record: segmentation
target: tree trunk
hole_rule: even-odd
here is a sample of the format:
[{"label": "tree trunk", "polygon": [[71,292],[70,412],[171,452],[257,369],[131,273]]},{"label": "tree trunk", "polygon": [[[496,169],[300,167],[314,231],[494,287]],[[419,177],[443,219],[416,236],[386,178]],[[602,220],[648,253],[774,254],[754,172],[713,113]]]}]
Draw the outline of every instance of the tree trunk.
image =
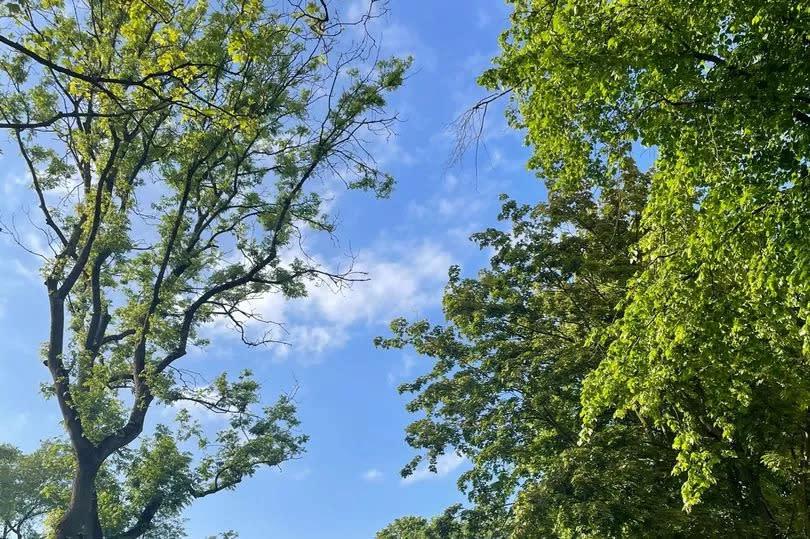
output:
[{"label": "tree trunk", "polygon": [[752,475],[753,477],[753,493],[755,497],[759,514],[761,529],[764,537],[773,538],[780,536],[778,525],[774,518],[763,492],[758,471],[754,471]]},{"label": "tree trunk", "polygon": [[71,499],[69,507],[57,526],[55,539],[103,539],[98,513],[98,502],[95,481],[99,468],[99,464],[88,462],[80,457],[73,483]]},{"label": "tree trunk", "polygon": [[95,481],[103,459],[85,437],[79,416],[73,405],[70,395],[69,375],[62,362],[64,339],[64,296],[60,294],[55,280],[49,279],[46,283],[48,288],[50,308],[50,328],[48,357],[46,363],[54,381],[54,388],[76,458],[77,466],[73,481],[70,504],[57,526],[55,535],[55,539],[103,539],[98,514],[98,503]]}]

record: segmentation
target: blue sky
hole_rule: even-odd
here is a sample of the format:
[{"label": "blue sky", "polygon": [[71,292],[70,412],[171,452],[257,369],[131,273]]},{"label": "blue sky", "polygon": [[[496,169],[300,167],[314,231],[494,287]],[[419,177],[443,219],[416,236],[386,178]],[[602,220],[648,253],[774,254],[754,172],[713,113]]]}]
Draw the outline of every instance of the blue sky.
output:
[{"label": "blue sky", "polygon": [[[422,470],[403,482],[398,471],[415,453],[404,443],[404,427],[415,418],[403,410],[408,397],[397,395],[396,386],[430,367],[430,362],[409,352],[381,351],[372,347],[373,336],[386,334],[388,321],[397,316],[441,320],[440,299],[449,264],[459,263],[467,274],[486,264],[486,256],[467,240],[470,233],[493,225],[499,208],[497,194],[506,192],[524,201],[538,201],[544,192],[540,183],[524,166],[528,154],[520,134],[507,129],[499,109],[490,112],[477,167],[469,156],[465,163],[447,168],[454,141],[447,128],[455,117],[484,93],[474,81],[498,50],[497,36],[507,23],[507,6],[498,0],[390,0],[390,15],[374,24],[385,54],[414,55],[415,66],[407,83],[390,102],[402,117],[395,137],[372,145],[376,157],[399,181],[391,199],[379,201],[363,193],[339,193],[332,203],[339,225],[336,242],[316,242],[309,248],[322,259],[333,262],[354,254],[356,269],[368,271],[370,280],[336,294],[326,289],[314,289],[308,298],[288,303],[270,296],[259,306],[271,319],[284,322],[292,345],[249,350],[227,332],[215,332],[212,346],[185,359],[184,366],[210,375],[250,367],[263,384],[266,400],[296,387],[302,430],[311,436],[306,456],[277,470],[263,470],[234,490],[197,502],[185,514],[189,536],[195,539],[233,528],[243,538],[368,538],[396,517],[412,514],[430,516],[463,499],[455,482],[468,463],[452,454],[441,460],[438,475]],[[47,377],[37,351],[46,334],[46,297],[37,272],[37,260],[4,237],[0,238],[0,333],[6,348],[0,359],[0,439],[31,451],[40,439],[60,434],[56,403],[42,401],[38,387]],[[0,160],[0,215],[24,224],[26,204],[31,209],[22,164],[16,153],[6,148]],[[337,0],[344,10],[358,9],[362,0]],[[152,421],[166,420],[170,416],[156,409]],[[201,413],[202,421],[217,421]],[[35,236],[25,238],[36,246]]]}]

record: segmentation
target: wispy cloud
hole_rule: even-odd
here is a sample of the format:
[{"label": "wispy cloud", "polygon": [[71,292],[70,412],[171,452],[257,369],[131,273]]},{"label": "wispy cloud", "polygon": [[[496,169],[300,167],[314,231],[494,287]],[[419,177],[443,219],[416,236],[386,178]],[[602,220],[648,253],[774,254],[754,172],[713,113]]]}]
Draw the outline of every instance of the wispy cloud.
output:
[{"label": "wispy cloud", "polygon": [[352,22],[363,20],[370,14],[371,19],[367,21],[364,27],[352,26],[351,29],[356,32],[369,32],[378,44],[383,55],[402,57],[413,56],[417,67],[434,70],[438,63],[436,51],[430,46],[425,41],[414,29],[395,20],[385,12],[386,1],[355,0],[348,3],[345,9],[340,14],[343,21]]},{"label": "wispy cloud", "polygon": [[308,297],[296,303],[295,307],[309,315],[314,314],[333,326],[342,327],[357,323],[375,324],[387,323],[392,316],[419,310],[429,306],[438,299],[442,284],[446,281],[447,269],[453,262],[452,257],[439,244],[428,241],[420,243],[405,242],[382,246],[359,253],[355,265],[356,269],[367,273],[369,281],[355,283],[350,289],[335,291],[323,286],[311,287]]},{"label": "wispy cloud", "polygon": [[41,279],[38,271],[29,267],[24,264],[18,259],[14,258],[11,263],[14,273],[19,276],[23,278],[32,282],[39,282]]},{"label": "wispy cloud", "polygon": [[287,344],[274,347],[274,358],[279,359],[287,359],[292,353],[299,357],[299,362],[305,365],[319,363],[325,351],[332,349],[342,348],[348,340],[349,336],[345,328],[339,327],[317,326],[296,325],[289,328],[283,338]]},{"label": "wispy cloud", "polygon": [[476,12],[476,23],[477,27],[481,29],[489,26],[492,22],[492,18],[491,14],[481,7],[479,7]]},{"label": "wispy cloud", "polygon": [[[259,319],[273,322],[268,324],[255,320],[244,321],[249,339],[258,339],[269,331],[266,337],[284,343],[272,346],[273,357],[277,360],[294,359],[304,364],[317,364],[328,351],[342,348],[349,340],[354,331],[361,326],[385,325],[394,317],[402,315],[410,316],[438,305],[447,276],[447,269],[454,262],[450,254],[437,243],[427,241],[421,242],[402,241],[398,242],[381,242],[358,253],[354,262],[354,269],[367,275],[368,281],[355,282],[349,287],[336,289],[330,282],[310,282],[307,287],[307,297],[289,300],[278,293],[269,293],[242,306],[244,310]],[[239,333],[231,322],[220,320],[204,329],[210,336],[238,338]],[[325,268],[336,267],[335,263],[326,262],[322,257],[314,257],[315,262]]]},{"label": "wispy cloud", "polygon": [[423,464],[418,468],[409,476],[401,480],[402,485],[406,485],[427,480],[445,477],[460,467],[466,461],[466,457],[460,455],[454,452],[450,452],[438,457],[436,465],[436,471],[434,472],[429,469],[427,464]]},{"label": "wispy cloud", "polygon": [[381,31],[381,36],[380,43],[383,51],[395,56],[402,57],[410,56],[414,58],[414,65],[418,68],[424,68],[430,71],[435,70],[438,62],[436,52],[421,39],[419,35],[408,27],[397,23],[392,23],[384,27]]},{"label": "wispy cloud", "polygon": [[475,181],[471,178],[458,176],[449,172],[444,178],[442,191],[435,193],[433,196],[411,201],[408,207],[408,211],[411,217],[419,219],[430,218],[441,223],[454,222],[468,223],[471,216],[476,216],[495,199],[491,189],[478,189]]},{"label": "wispy cloud", "polygon": [[384,8],[384,2],[368,0],[352,0],[354,1],[347,2],[345,12],[341,14],[346,22],[352,22],[359,21],[367,16],[376,17],[380,16]]},{"label": "wispy cloud", "polygon": [[6,197],[14,196],[19,194],[21,190],[31,182],[30,175],[19,175],[7,174],[7,175],[3,184],[3,192]]},{"label": "wispy cloud", "polygon": [[380,470],[373,468],[364,472],[362,475],[363,480],[370,482],[374,482],[382,480],[384,474]]},{"label": "wispy cloud", "polygon": [[312,470],[309,468],[303,468],[305,469],[295,471],[291,474],[291,478],[296,481],[302,481],[308,478],[312,475]]},{"label": "wispy cloud", "polygon": [[389,372],[387,376],[388,383],[393,386],[398,381],[408,379],[410,378],[412,374],[417,362],[415,358],[409,354],[403,354],[400,364]]}]

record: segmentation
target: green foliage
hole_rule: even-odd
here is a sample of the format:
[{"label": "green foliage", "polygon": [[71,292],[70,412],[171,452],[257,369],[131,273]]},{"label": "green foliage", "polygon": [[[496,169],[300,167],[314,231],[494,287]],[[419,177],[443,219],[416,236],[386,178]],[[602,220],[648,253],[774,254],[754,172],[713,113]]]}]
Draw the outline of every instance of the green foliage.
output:
[{"label": "green foliage", "polygon": [[[577,190],[552,190],[548,202],[531,207],[506,199],[500,218],[512,224],[510,230],[491,229],[473,236],[480,247],[494,249],[490,267],[473,278],[462,278],[458,267],[452,268],[443,303],[448,326],[432,326],[425,321],[408,324],[402,319],[392,322],[393,338],[376,340],[384,348],[410,347],[434,360],[433,370],[399,389],[417,395],[407,409],[426,414],[407,428],[407,443],[426,452],[429,465],[453,447],[471,459],[474,468],[459,479],[475,506],[459,520],[495,537],[602,537],[677,536],[723,537],[731,528],[744,535],[748,520],[741,506],[727,491],[713,499],[714,504],[688,515],[682,512],[678,479],[671,476],[672,438],[665,432],[649,428],[634,416],[612,421],[610,411],[599,417],[600,423],[587,444],[580,444],[582,382],[605,358],[605,345],[597,338],[619,315],[614,308],[627,292],[628,282],[640,269],[632,254],[640,236],[640,213],[645,206],[649,176],[630,168],[612,179],[601,173]],[[412,473],[421,456],[408,465],[402,474]]]},{"label": "green foliage", "polygon": [[[171,519],[193,499],[233,487],[259,467],[276,465],[301,454],[306,438],[299,434],[292,398],[282,397],[276,405],[261,407],[258,383],[246,372],[233,382],[224,375],[209,383],[176,365],[192,345],[205,346],[199,329],[214,322],[232,325],[246,344],[273,343],[273,334],[256,333],[255,325],[267,322],[250,309],[251,301],[270,293],[300,298],[310,280],[325,279],[339,283],[352,276],[316,266],[308,256],[287,257],[305,230],[330,233],[335,226],[323,212],[316,181],[388,195],[394,180],[378,168],[363,146],[368,135],[386,131],[395,117],[386,113],[386,95],[401,85],[410,60],[384,59],[368,66],[373,44],[339,39],[342,21],[333,20],[321,4],[298,8],[291,3],[254,0],[213,2],[80,0],[68,6],[60,0],[24,0],[0,4],[0,70],[4,83],[0,98],[0,127],[9,130],[29,171],[51,252],[41,270],[49,298],[51,329],[42,355],[53,380],[44,393],[58,402],[75,459],[73,495],[52,519],[57,537],[109,537],[169,536],[180,532]],[[226,416],[226,427],[209,441],[186,413],[175,431],[163,426],[136,445],[151,406],[189,403]],[[202,455],[191,455],[180,445],[193,439]]]},{"label": "green foliage", "polygon": [[[487,84],[514,84],[518,89],[517,104],[537,151],[534,162],[544,173],[566,181],[595,155],[611,163],[625,157],[635,139],[658,149],[649,203],[644,216],[645,237],[640,244],[645,269],[632,284],[624,317],[611,328],[608,359],[588,380],[584,394],[586,424],[593,425],[597,416],[616,404],[620,415],[634,410],[657,427],[675,432],[676,473],[684,473],[683,500],[691,508],[717,481],[720,464],[746,469],[768,527],[785,535],[808,530],[805,476],[808,398],[806,311],[808,253],[807,184],[808,127],[805,41],[810,27],[808,6],[801,2],[666,2],[569,3],[557,9],[539,2],[517,2],[513,26],[498,67],[483,77]],[[527,75],[528,58],[538,58],[535,75]]]},{"label": "green foliage", "polygon": [[724,168],[743,169],[766,184],[783,163],[786,177],[796,171],[807,136],[808,118],[804,116],[807,61],[804,42],[808,27],[808,8],[804,2],[761,2],[650,0],[639,2],[548,2],[541,0],[509,0],[514,9],[509,30],[500,38],[503,49],[494,66],[480,78],[483,86],[514,88],[513,122],[528,129],[528,138],[536,151],[531,164],[547,176],[577,182],[595,154],[617,163],[627,154],[631,141],[659,148],[661,160],[679,162],[700,176],[710,168],[713,176],[725,174]]},{"label": "green foliage", "polygon": [[452,506],[441,515],[430,520],[420,517],[405,517],[397,519],[375,535],[377,539],[494,539],[503,535],[499,534],[492,534],[469,522],[470,518],[469,511],[462,510],[461,506]]},{"label": "green foliage", "polygon": [[[159,426],[157,438],[146,441],[136,452],[124,450],[105,463],[97,477],[99,511],[105,523],[107,536],[114,537],[123,532],[129,518],[136,518],[148,499],[154,499],[156,491],[169,498],[174,497],[174,503],[163,503],[153,518],[150,527],[140,536],[165,539],[186,537],[177,514],[184,503],[176,498],[189,488],[177,485],[177,479],[187,476],[190,455],[179,453],[164,428]],[[27,455],[15,448],[7,445],[0,446],[0,523],[2,527],[2,539],[40,538],[42,530],[54,525],[70,501],[71,493],[71,478],[77,466],[69,444],[59,441],[47,441],[33,453]],[[132,473],[121,482],[121,474],[126,470],[131,459],[138,473]]]},{"label": "green foliage", "polygon": [[[479,81],[490,90],[512,94],[508,118],[513,126],[525,130],[533,152],[529,165],[549,183],[549,208],[567,197],[589,192],[607,208],[611,183],[633,168],[634,147],[654,154],[646,200],[632,207],[635,236],[605,235],[586,226],[587,208],[574,208],[577,231],[567,237],[563,226],[532,222],[524,228],[547,234],[522,243],[521,214],[512,235],[495,232],[483,237],[496,251],[493,269],[464,281],[454,269],[444,303],[449,327],[394,323],[395,338],[380,342],[386,346],[411,346],[436,359],[433,371],[402,389],[419,393],[409,409],[427,414],[408,428],[408,441],[433,457],[453,445],[472,458],[475,468],[465,479],[476,507],[512,507],[507,514],[516,536],[606,537],[629,536],[805,536],[810,528],[807,479],[810,381],[806,367],[808,352],[808,171],[810,132],[807,41],[810,37],[810,7],[804,2],[571,1],[512,0],[511,26],[501,37],[502,53]],[[555,253],[570,242],[579,245],[603,266],[588,265],[567,254],[546,263],[549,275],[524,263],[528,253]],[[527,279],[522,286],[503,281],[501,263]],[[568,302],[552,295],[551,274],[575,301]],[[602,244],[616,247],[613,258],[598,250]],[[526,252],[506,260],[502,252]],[[551,320],[538,337],[536,327]]]},{"label": "green foliage", "polygon": [[24,537],[34,539],[41,537],[38,533],[43,520],[50,512],[66,502],[69,497],[69,479],[72,469],[72,460],[64,445],[54,442],[48,442],[34,452],[28,455],[9,445],[0,445],[0,527],[2,527],[2,539],[20,538]]},{"label": "green foliage", "polygon": [[[397,324],[391,346],[411,345],[437,359],[434,371],[403,389],[420,392],[410,409],[426,411],[427,417],[409,427],[409,441],[435,455],[447,445],[459,446],[476,464],[471,476],[473,500],[481,504],[476,488],[504,503],[515,490],[516,533],[531,536],[806,536],[810,527],[807,476],[810,459],[810,377],[806,367],[810,345],[806,328],[809,266],[808,167],[810,131],[807,42],[810,38],[810,7],[805,1],[581,1],[509,0],[514,9],[510,27],[501,38],[502,53],[479,81],[491,91],[511,93],[510,124],[525,130],[534,154],[529,164],[548,182],[552,199],[592,190],[601,199],[606,185],[633,167],[634,147],[654,155],[646,203],[636,207],[638,237],[617,246],[633,271],[597,270],[596,286],[571,305],[554,301],[537,307],[525,321],[509,319],[510,301],[532,302],[547,296],[544,274],[516,265],[531,283],[515,293],[489,291],[490,273],[471,281],[459,280],[456,271],[444,302],[450,328]],[[531,386],[525,376],[510,386],[509,353],[528,341],[540,345],[527,353],[532,376],[572,364],[569,378],[552,378]],[[570,290],[593,270],[560,258],[551,266]],[[543,426],[550,418],[571,430],[572,449],[550,451],[546,439],[558,441],[559,426]],[[514,417],[536,399],[550,412],[537,419]],[[525,332],[555,313],[554,322],[541,339]],[[567,403],[567,424],[557,416],[559,402]],[[548,239],[534,243],[537,252],[546,252]],[[489,336],[497,324],[504,326],[498,339]],[[573,236],[587,243],[588,229]],[[497,246],[503,250],[513,239],[504,237]]]}]

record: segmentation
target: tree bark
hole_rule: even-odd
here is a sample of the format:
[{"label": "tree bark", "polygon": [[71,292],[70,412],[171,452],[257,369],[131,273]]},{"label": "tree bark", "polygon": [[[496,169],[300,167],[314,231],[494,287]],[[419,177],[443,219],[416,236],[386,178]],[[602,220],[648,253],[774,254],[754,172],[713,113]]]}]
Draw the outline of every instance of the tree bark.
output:
[{"label": "tree bark", "polygon": [[74,476],[70,504],[57,526],[55,535],[56,539],[103,539],[98,514],[98,503],[95,481],[102,462],[97,450],[85,437],[78,412],[74,409],[70,394],[69,375],[65,369],[62,360],[64,340],[64,298],[58,293],[55,281],[50,279],[45,283],[48,285],[51,323],[47,364],[54,381],[54,389],[67,429],[76,460],[77,466]]},{"label": "tree bark", "polygon": [[103,539],[98,513],[98,502],[95,481],[100,465],[93,457],[80,457],[79,462],[73,482],[71,499],[69,507],[57,526],[55,535],[56,539]]}]

